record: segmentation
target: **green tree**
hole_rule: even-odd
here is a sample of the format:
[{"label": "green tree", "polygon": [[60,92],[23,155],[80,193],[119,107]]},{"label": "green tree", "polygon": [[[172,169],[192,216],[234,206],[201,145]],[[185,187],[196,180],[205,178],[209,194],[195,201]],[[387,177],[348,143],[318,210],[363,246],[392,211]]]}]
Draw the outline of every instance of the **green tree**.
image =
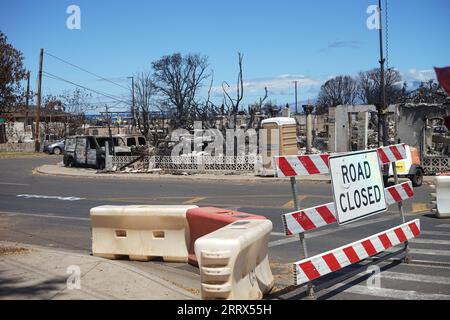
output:
[{"label": "green tree", "polygon": [[24,93],[21,86],[21,81],[25,79],[26,75],[26,71],[23,65],[23,56],[21,52],[8,43],[6,35],[0,31],[0,112],[6,112],[10,111],[20,103],[21,103],[24,96]]}]

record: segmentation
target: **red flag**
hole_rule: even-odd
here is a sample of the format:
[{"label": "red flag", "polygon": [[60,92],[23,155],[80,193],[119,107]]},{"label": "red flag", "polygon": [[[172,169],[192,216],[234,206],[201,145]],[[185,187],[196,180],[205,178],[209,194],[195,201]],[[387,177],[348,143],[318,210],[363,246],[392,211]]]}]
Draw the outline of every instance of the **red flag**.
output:
[{"label": "red flag", "polygon": [[435,68],[436,76],[437,74],[437,79],[442,88],[450,95],[450,67],[445,67],[447,68]]}]

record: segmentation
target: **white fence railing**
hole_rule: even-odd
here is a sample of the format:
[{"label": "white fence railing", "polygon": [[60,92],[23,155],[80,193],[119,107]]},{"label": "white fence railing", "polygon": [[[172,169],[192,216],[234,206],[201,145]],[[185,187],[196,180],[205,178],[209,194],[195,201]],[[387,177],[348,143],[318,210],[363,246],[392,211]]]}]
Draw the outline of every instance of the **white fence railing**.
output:
[{"label": "white fence railing", "polygon": [[[153,157],[147,156],[140,160],[139,162],[144,169],[160,169],[169,172],[194,172],[198,173],[207,172],[254,172],[258,156],[254,155],[247,155],[245,156],[230,157],[224,156],[219,157],[213,156],[151,156]],[[111,169],[118,170],[133,161],[139,158],[134,156],[109,156],[107,163],[107,169]],[[108,168],[108,163],[112,167]]]},{"label": "white fence railing", "polygon": [[440,173],[448,171],[450,171],[450,158],[448,157],[425,157],[423,160],[423,167],[426,175]]}]

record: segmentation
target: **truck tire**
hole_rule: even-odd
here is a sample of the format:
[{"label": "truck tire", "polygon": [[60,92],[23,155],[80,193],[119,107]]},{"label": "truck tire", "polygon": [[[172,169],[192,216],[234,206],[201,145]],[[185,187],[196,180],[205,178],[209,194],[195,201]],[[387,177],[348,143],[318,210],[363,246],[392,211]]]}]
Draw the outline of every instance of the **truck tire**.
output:
[{"label": "truck tire", "polygon": [[105,168],[105,161],[106,160],[103,159],[99,160],[97,167],[98,170],[104,170]]},{"label": "truck tire", "polygon": [[422,186],[423,182],[423,172],[421,169],[417,168],[415,173],[414,175],[410,175],[409,178],[411,180],[414,187],[418,187]]},{"label": "truck tire", "polygon": [[67,165],[65,166],[70,168],[74,167],[74,159],[72,157],[69,157],[69,159],[68,157],[65,165]]}]

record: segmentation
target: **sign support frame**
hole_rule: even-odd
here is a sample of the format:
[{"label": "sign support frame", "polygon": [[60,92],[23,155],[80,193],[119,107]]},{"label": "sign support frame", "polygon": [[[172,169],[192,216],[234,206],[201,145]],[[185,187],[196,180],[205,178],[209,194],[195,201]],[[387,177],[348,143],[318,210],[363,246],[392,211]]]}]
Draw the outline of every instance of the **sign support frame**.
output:
[{"label": "sign support frame", "polygon": [[[300,206],[298,196],[297,182],[295,176],[291,177],[290,176],[290,181],[292,193],[293,198],[294,208],[296,211],[300,210]],[[305,233],[303,232],[299,234],[300,245],[301,243],[304,259],[308,258],[308,253],[305,235]],[[309,298],[316,300],[317,298],[314,291],[314,287],[312,283],[310,281],[307,285],[306,294]]]},{"label": "sign support frame", "polygon": [[[393,252],[387,252],[381,255],[367,259],[367,263],[356,268],[355,270],[339,276],[322,283],[313,284],[313,280],[303,285],[307,285],[306,293],[306,297],[315,300],[317,299],[316,292],[317,292],[351,278],[367,269],[368,266],[375,265],[381,262],[387,261],[397,256],[405,255],[398,260],[408,264],[412,263],[412,258],[410,254],[409,245],[407,240],[402,248]],[[290,181],[294,207],[295,211],[300,211],[300,202],[298,198],[298,189],[295,175],[290,177]],[[305,235],[306,231],[299,233],[299,239],[302,246],[303,256],[308,259],[308,253]],[[403,225],[406,222],[403,204],[403,200],[397,201],[400,218]],[[396,167],[396,162],[389,162],[393,167],[393,174],[396,185],[399,185],[399,179]],[[387,190],[384,187],[383,190]],[[381,148],[376,149],[380,150]]]},{"label": "sign support frame", "polygon": [[[406,241],[404,245],[404,249],[405,253],[404,261],[406,264],[410,264],[412,262],[412,258],[410,254],[409,245],[409,241]],[[398,207],[400,215],[400,219],[403,224],[406,220],[405,217],[403,203],[403,201],[399,201],[398,203]],[[396,166],[396,162],[392,162],[391,164],[393,169],[394,181],[397,186],[399,182],[398,174]]]}]

